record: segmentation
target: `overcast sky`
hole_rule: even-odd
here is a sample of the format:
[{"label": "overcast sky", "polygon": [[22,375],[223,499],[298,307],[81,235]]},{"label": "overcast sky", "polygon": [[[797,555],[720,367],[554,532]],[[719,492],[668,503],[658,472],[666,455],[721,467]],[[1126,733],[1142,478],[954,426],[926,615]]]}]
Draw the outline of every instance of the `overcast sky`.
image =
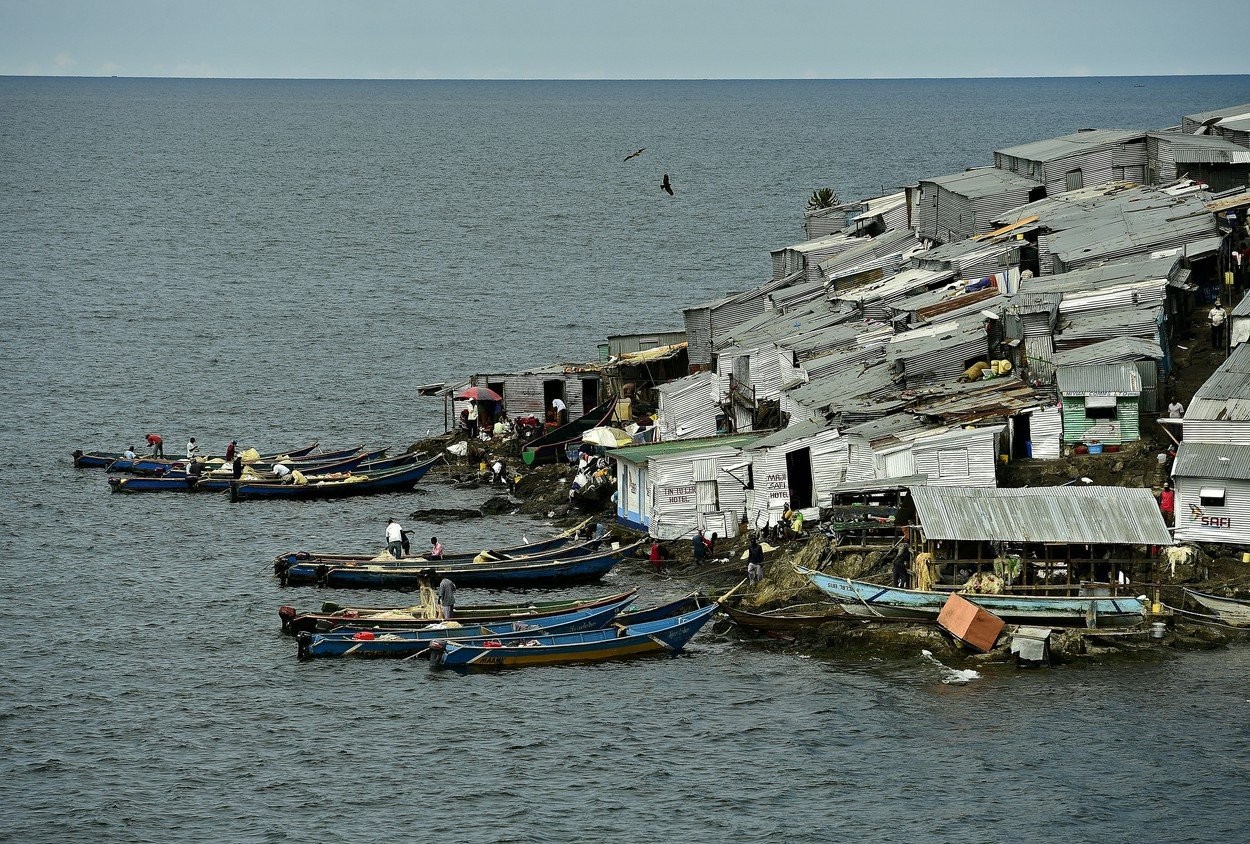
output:
[{"label": "overcast sky", "polygon": [[769,2],[669,0],[338,0],[0,0],[0,75],[36,75],[325,78],[863,78],[1231,74],[1250,74],[1250,2],[1239,0],[1050,0],[1043,2],[959,0],[773,0]]}]

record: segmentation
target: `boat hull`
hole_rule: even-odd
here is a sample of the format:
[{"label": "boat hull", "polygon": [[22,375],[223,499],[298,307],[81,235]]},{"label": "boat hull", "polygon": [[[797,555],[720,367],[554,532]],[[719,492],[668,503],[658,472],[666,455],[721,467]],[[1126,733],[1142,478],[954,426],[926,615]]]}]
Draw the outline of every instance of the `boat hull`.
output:
[{"label": "boat hull", "polygon": [[1214,595],[1186,588],[1183,591],[1193,600],[1217,616],[1223,623],[1238,627],[1250,627],[1250,601],[1244,601]]},{"label": "boat hull", "polygon": [[421,463],[367,476],[362,480],[324,481],[301,484],[289,483],[285,484],[232,482],[229,487],[231,501],[264,500],[307,500],[337,498],[389,493],[411,490],[438,461],[442,459],[441,455]]},{"label": "boat hull", "polygon": [[[1007,624],[1074,627],[1121,626],[1143,621],[1145,606],[1141,599],[1134,597],[1043,597],[1012,595],[962,594],[963,597],[992,613]],[[867,618],[880,617],[935,621],[948,597],[948,593],[901,589],[844,578],[798,567],[799,572],[851,614]]]}]

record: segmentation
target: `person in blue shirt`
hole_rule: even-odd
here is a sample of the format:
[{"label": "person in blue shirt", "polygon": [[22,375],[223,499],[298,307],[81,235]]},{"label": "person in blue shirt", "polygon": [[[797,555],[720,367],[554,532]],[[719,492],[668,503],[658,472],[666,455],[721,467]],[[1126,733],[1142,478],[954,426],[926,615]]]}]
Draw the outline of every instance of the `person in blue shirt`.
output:
[{"label": "person in blue shirt", "polygon": [[695,564],[702,564],[706,556],[706,545],[702,530],[697,530],[693,538],[693,546],[694,560]]}]

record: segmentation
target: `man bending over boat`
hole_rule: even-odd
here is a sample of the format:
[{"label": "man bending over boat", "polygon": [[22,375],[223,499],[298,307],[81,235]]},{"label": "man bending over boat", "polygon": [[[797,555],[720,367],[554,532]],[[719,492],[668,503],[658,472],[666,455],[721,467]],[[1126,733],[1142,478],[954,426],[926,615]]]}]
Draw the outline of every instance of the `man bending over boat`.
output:
[{"label": "man bending over boat", "polygon": [[454,613],[455,595],[456,586],[447,576],[442,576],[438,586],[436,596],[439,609],[440,617],[444,619],[451,619]]},{"label": "man bending over boat", "polygon": [[145,438],[147,443],[151,449],[151,456],[164,458],[163,444],[163,440],[161,436],[155,433],[148,433]]},{"label": "man bending over boat", "polygon": [[389,519],[385,531],[385,539],[387,543],[387,551],[396,559],[403,559],[403,554],[402,544],[403,536],[403,532],[401,526],[393,519]]}]

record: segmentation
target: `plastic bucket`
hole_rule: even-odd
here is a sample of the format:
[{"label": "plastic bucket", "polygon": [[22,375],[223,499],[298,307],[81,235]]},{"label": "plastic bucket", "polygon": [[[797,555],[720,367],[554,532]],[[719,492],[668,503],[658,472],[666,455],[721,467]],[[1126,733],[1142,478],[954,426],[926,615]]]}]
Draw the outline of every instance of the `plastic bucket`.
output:
[{"label": "plastic bucket", "polygon": [[1150,626],[1150,634],[1153,639],[1163,639],[1165,635],[1167,626],[1165,622],[1153,622]]},{"label": "plastic bucket", "polygon": [[1088,454],[1101,454],[1103,450],[1102,444],[1088,444]]}]

